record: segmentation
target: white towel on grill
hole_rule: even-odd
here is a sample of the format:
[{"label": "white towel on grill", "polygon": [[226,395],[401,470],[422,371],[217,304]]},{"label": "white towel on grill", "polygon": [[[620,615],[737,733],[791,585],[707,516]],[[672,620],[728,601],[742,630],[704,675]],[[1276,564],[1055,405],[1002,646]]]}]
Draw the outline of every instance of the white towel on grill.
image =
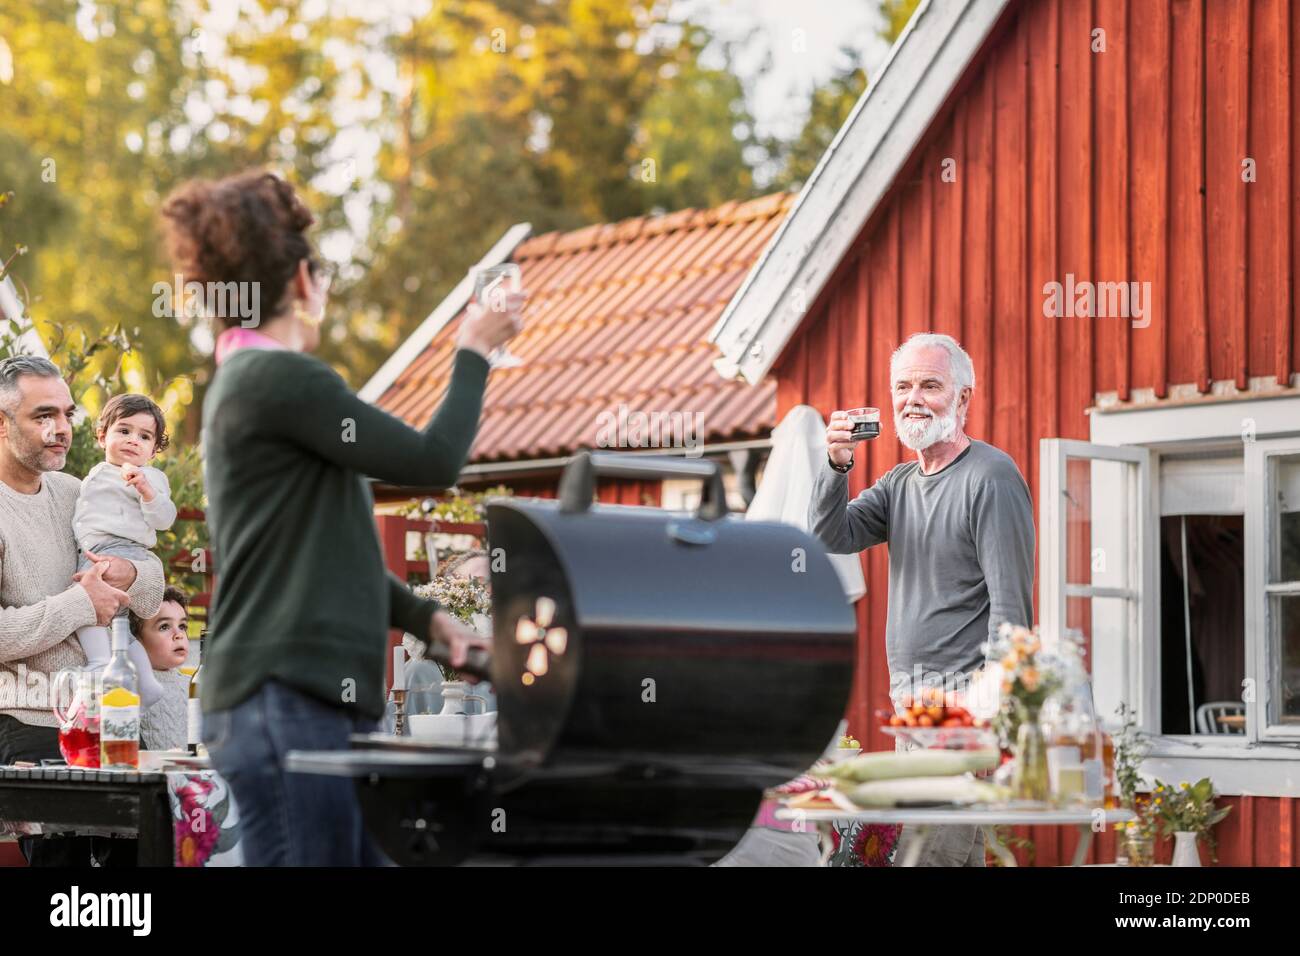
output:
[{"label": "white towel on grill", "polygon": [[[816,473],[823,467],[827,454],[824,420],[815,409],[805,404],[791,409],[772,432],[772,448],[760,483],[745,515],[746,520],[779,521],[809,532],[808,511]],[[866,588],[859,555],[833,555],[829,555],[850,604],[865,596]]]}]

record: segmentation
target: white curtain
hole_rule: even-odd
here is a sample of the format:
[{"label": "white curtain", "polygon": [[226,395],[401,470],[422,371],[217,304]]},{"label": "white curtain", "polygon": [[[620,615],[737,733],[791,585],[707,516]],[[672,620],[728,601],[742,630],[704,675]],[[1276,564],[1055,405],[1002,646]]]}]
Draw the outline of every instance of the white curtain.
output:
[{"label": "white curtain", "polygon": [[[800,405],[792,409],[772,432],[772,447],[761,481],[745,514],[745,519],[782,522],[809,532],[808,512],[815,477],[826,461],[825,423],[819,413],[810,406]],[[851,604],[866,594],[866,587],[858,555],[829,555],[830,559],[840,579],[848,600]]]},{"label": "white curtain", "polygon": [[1167,459],[1160,463],[1160,508],[1162,516],[1193,515],[1221,515],[1244,514],[1245,491],[1243,457],[1237,456],[1221,458]]}]

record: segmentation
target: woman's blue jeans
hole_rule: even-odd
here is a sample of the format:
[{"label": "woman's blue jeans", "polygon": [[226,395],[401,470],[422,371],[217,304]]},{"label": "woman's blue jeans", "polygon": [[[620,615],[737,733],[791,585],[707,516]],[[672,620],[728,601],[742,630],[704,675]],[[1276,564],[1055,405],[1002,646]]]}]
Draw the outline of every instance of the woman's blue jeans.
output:
[{"label": "woman's blue jeans", "polygon": [[278,682],[268,681],[246,701],[228,710],[204,714],[202,736],[215,770],[229,783],[239,812],[241,845],[247,866],[364,866],[391,865],[365,829],[352,778],[295,773],[285,770],[286,755],[293,750],[349,750],[349,734],[373,732],[377,723],[338,707],[333,707]]}]

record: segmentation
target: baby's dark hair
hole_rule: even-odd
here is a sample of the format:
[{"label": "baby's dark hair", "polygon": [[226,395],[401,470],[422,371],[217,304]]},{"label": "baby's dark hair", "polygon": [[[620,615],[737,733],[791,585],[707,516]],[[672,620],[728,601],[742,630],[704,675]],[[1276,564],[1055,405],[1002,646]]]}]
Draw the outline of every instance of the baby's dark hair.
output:
[{"label": "baby's dark hair", "polygon": [[148,413],[153,417],[155,425],[155,453],[162,452],[169,446],[170,439],[166,429],[165,417],[160,407],[146,396],[132,393],[115,396],[108,401],[101,412],[96,425],[96,435],[102,437],[114,423],[122,419],[131,417],[140,413]]},{"label": "baby's dark hair", "polygon": [[[190,598],[184,591],[177,587],[168,584],[164,591],[162,603],[173,602],[177,604],[183,609],[187,608]],[[142,630],[143,620],[128,608],[128,619],[131,633],[138,638]]]},{"label": "baby's dark hair", "polygon": [[[306,259],[314,275],[320,266],[305,232],[316,220],[290,184],[273,173],[257,169],[215,180],[193,180],[175,188],[162,205],[163,230],[172,262],[187,283],[257,283],[259,298],[272,312],[279,309],[300,262]],[[222,315],[216,318],[227,326],[238,326],[245,320],[239,316]]]}]

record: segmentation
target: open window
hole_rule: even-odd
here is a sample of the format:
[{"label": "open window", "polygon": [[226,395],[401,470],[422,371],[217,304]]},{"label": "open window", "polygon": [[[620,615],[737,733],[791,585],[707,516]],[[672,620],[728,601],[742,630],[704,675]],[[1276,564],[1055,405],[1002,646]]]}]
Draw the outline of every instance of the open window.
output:
[{"label": "open window", "polygon": [[1145,727],[1158,727],[1160,701],[1157,650],[1150,638],[1158,630],[1158,587],[1155,556],[1158,548],[1157,493],[1152,476],[1152,452],[1142,447],[1114,447],[1061,439],[1045,439],[1040,444],[1039,621],[1045,631],[1063,633],[1067,628],[1081,631],[1087,639],[1098,716],[1112,722],[1121,703],[1127,703]]},{"label": "open window", "polygon": [[1245,451],[1246,498],[1245,521],[1247,540],[1259,543],[1247,549],[1245,576],[1247,648],[1247,669],[1249,676],[1245,695],[1249,725],[1258,728],[1259,739],[1300,742],[1300,437],[1249,442]]},{"label": "open window", "polygon": [[1132,707],[1144,728],[1167,739],[1214,736],[1216,743],[1300,742],[1300,436],[1240,442],[1235,448],[1157,453],[1139,445],[1111,446],[1055,439],[1042,441],[1040,519],[1040,622],[1045,629],[1078,629],[1089,638],[1091,667],[1099,716],[1109,720],[1122,700]]}]

